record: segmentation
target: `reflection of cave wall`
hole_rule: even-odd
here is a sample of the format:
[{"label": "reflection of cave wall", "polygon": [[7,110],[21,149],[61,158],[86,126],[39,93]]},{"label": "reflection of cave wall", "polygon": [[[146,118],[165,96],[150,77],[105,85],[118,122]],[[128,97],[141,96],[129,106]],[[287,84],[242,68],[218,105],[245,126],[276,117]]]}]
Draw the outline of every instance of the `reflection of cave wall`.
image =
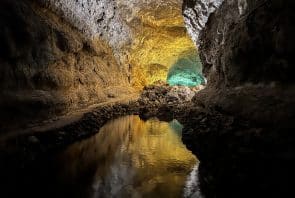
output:
[{"label": "reflection of cave wall", "polygon": [[193,53],[189,53],[191,54],[187,54],[183,57],[181,57],[171,66],[167,75],[167,81],[169,85],[178,85],[191,86],[195,86],[203,84],[205,84],[205,79],[202,74],[202,65],[199,58],[197,54]]}]

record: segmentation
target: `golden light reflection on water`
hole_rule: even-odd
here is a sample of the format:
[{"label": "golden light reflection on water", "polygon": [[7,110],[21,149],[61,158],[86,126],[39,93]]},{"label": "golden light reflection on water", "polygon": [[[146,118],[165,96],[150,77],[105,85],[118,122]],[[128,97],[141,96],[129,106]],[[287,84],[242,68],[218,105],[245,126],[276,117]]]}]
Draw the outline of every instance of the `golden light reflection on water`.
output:
[{"label": "golden light reflection on water", "polygon": [[92,169],[93,175],[91,179],[91,188],[88,190],[91,197],[182,197],[185,183],[187,178],[197,161],[194,155],[186,149],[181,140],[181,127],[176,120],[169,123],[160,121],[153,119],[147,121],[143,121],[137,116],[126,116],[107,123],[96,136],[71,146],[63,153],[58,157],[63,161],[67,161],[67,165],[62,170],[63,177],[72,180],[79,180],[82,171],[86,172]]}]

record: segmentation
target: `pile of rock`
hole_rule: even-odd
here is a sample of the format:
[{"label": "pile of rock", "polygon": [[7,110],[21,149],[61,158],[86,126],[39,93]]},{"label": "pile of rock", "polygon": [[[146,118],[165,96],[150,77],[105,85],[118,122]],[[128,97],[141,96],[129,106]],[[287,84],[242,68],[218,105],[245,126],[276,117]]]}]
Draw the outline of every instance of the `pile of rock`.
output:
[{"label": "pile of rock", "polygon": [[193,98],[197,92],[204,88],[202,85],[194,87],[178,86],[170,86],[167,84],[162,82],[162,83],[153,84],[145,87],[138,101],[140,106],[140,114],[148,117],[161,114],[165,115],[173,113],[173,114],[177,113],[179,108],[185,106],[190,105]]}]

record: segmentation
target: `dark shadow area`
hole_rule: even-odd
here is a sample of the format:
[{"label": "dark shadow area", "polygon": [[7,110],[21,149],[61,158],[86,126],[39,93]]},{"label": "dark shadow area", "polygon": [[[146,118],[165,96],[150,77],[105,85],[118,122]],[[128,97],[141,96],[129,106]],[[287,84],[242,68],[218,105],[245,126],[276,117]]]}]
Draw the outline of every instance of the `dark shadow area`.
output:
[{"label": "dark shadow area", "polygon": [[[295,148],[294,134],[291,128],[281,126],[274,130],[272,127],[265,126],[226,115],[216,111],[209,113],[204,112],[198,114],[191,122],[186,124],[183,134],[183,142],[200,158],[199,174],[199,178],[201,190],[206,197],[286,197],[290,197],[294,196],[294,182],[295,172],[294,168],[295,162],[295,158],[294,154]],[[197,130],[197,134],[192,132]],[[210,133],[207,132],[210,127]]]}]

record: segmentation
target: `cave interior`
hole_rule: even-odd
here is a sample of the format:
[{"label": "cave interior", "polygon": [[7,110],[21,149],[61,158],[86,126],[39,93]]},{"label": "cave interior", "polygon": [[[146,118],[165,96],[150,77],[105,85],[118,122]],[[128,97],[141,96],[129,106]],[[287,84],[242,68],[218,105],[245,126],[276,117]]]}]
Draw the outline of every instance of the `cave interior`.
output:
[{"label": "cave interior", "polygon": [[[0,5],[0,179],[1,197],[70,197],[185,197],[200,198],[233,197],[292,197],[295,161],[295,77],[294,55],[295,49],[295,0],[136,0],[1,0]],[[130,166],[123,167],[124,162]]]}]

